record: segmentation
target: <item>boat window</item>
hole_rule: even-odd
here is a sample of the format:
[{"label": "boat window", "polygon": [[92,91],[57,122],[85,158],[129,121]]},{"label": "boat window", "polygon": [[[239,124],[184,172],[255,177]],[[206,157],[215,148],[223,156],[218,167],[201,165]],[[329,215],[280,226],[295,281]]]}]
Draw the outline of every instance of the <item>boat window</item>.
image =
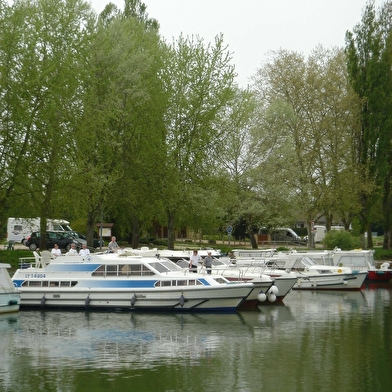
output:
[{"label": "boat window", "polygon": [[41,285],[41,281],[25,281],[24,283],[23,281],[22,287],[27,287],[25,286],[34,287],[40,287]]},{"label": "boat window", "polygon": [[117,276],[117,269],[118,265],[106,265],[106,275],[109,276]]},{"label": "boat window", "polygon": [[121,264],[119,265],[101,265],[97,270],[93,272],[92,276],[117,276],[122,275],[131,276],[154,275],[154,272],[148,269],[148,267],[140,264],[133,265],[125,264]]},{"label": "boat window", "polygon": [[49,283],[48,281],[42,281],[42,287],[48,287]]},{"label": "boat window", "polygon": [[61,281],[60,283],[60,287],[68,287],[70,286],[70,282],[68,281]]},{"label": "boat window", "polygon": [[59,286],[59,282],[55,282],[51,281],[50,283],[50,287],[58,287]]},{"label": "boat window", "polygon": [[101,265],[100,267],[93,272],[92,276],[103,276],[105,273],[105,265]]},{"label": "boat window", "polygon": [[308,257],[303,257],[305,258],[301,258],[303,259],[301,260],[303,264],[304,265],[310,267],[308,266],[316,265],[316,264],[313,260]]},{"label": "boat window", "polygon": [[159,262],[153,262],[149,264],[152,266],[150,267],[152,267],[161,273],[168,272],[170,271],[170,269],[166,267],[163,263]]},{"label": "boat window", "polygon": [[213,279],[218,283],[221,284],[226,284],[227,282],[227,280],[223,278],[218,277],[218,278]]},{"label": "boat window", "polygon": [[160,283],[162,284],[160,284],[162,287],[167,286],[171,286],[171,281],[161,281]]},{"label": "boat window", "polygon": [[156,274],[147,267],[148,266],[143,265],[142,266],[142,275],[154,275]]},{"label": "boat window", "polygon": [[181,267],[180,267],[171,261],[169,260],[163,260],[165,261],[161,261],[161,263],[164,267],[168,269],[168,270],[175,271],[181,270]]},{"label": "boat window", "polygon": [[178,280],[177,282],[177,286],[186,286],[188,285],[188,281],[186,280]]},{"label": "boat window", "polygon": [[119,265],[119,273],[122,275],[129,275],[130,273],[130,266],[128,265]]}]

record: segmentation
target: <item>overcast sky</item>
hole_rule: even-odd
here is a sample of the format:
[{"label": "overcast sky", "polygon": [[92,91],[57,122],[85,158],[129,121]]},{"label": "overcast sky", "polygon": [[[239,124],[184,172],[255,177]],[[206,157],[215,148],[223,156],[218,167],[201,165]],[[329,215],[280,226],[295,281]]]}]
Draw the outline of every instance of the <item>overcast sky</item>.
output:
[{"label": "overcast sky", "polygon": [[[186,36],[197,35],[204,38],[206,43],[213,42],[215,35],[222,33],[229,50],[232,54],[233,60],[238,76],[237,80],[240,86],[245,87],[265,59],[269,51],[284,49],[292,50],[307,55],[319,44],[327,48],[336,47],[343,47],[345,43],[345,33],[361,21],[362,12],[367,0],[144,0],[149,16],[158,20],[162,37],[170,42],[181,34]],[[109,0],[90,0],[96,11],[101,12]],[[112,0],[118,7],[123,8],[124,0]],[[376,7],[382,5],[385,0],[375,0]]]}]

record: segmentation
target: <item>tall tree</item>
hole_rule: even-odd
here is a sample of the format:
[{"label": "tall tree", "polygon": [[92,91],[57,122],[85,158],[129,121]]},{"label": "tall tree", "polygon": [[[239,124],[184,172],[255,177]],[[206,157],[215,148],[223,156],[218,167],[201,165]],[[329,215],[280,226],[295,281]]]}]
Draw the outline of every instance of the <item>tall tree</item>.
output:
[{"label": "tall tree", "polygon": [[353,32],[347,32],[346,39],[347,66],[353,88],[361,100],[360,115],[361,128],[356,137],[356,156],[358,166],[361,171],[361,175],[369,185],[368,189],[363,189],[360,196],[361,208],[359,217],[361,233],[367,233],[367,246],[372,248],[371,224],[378,204],[381,200],[383,212],[384,239],[383,248],[390,248],[391,244],[392,226],[391,190],[392,156],[391,144],[392,140],[392,120],[390,114],[392,110],[392,40],[391,34],[392,2],[386,2],[377,13],[375,8],[374,1],[369,1],[365,7],[361,22],[353,28]]},{"label": "tall tree", "polygon": [[[18,33],[14,48],[9,48],[8,66],[13,64],[12,72],[8,73],[7,83],[15,87],[18,94],[17,100],[9,95],[9,116],[13,116],[12,125],[19,137],[17,143],[24,150],[24,174],[16,170],[19,182],[16,188],[27,192],[34,208],[33,214],[41,216],[41,232],[46,233],[46,218],[58,212],[61,208],[65,185],[75,166],[74,153],[74,138],[77,120],[81,116],[80,94],[81,71],[86,67],[84,49],[88,46],[94,15],[89,4],[80,0],[38,0],[36,1],[18,1],[13,4],[11,12],[21,20],[10,30]],[[41,248],[45,245],[45,236],[41,236]]]},{"label": "tall tree", "polygon": [[[282,50],[273,54],[272,60],[268,62],[256,73],[254,88],[260,101],[261,115],[258,121],[259,127],[265,128],[262,132],[277,135],[276,144],[268,161],[259,166],[260,179],[266,192],[275,189],[286,194],[297,214],[296,219],[292,214],[288,215],[294,222],[305,216],[309,233],[312,221],[323,215],[327,218],[330,225],[334,215],[338,212],[333,194],[343,183],[357,177],[344,174],[354,169],[349,156],[352,131],[350,126],[352,119],[352,107],[355,103],[350,94],[345,69],[344,58],[340,50],[327,50],[317,47],[306,60],[302,55]],[[354,199],[352,193],[340,193],[341,203],[347,204]],[[275,202],[275,207],[271,206],[277,217],[282,217],[283,208]]]},{"label": "tall tree", "polygon": [[84,115],[80,127],[78,142],[78,151],[79,183],[89,184],[84,189],[84,205],[87,215],[87,238],[91,242],[95,225],[103,212],[115,219],[117,232],[124,234],[133,226],[133,246],[137,246],[139,227],[142,222],[153,219],[153,212],[152,208],[159,196],[157,190],[161,175],[159,162],[163,161],[161,154],[165,154],[162,116],[165,101],[161,83],[158,77],[161,67],[161,50],[157,23],[147,15],[145,6],[140,1],[126,0],[123,12],[110,3],[100,16],[98,30],[90,50],[89,76],[84,83]]},{"label": "tall tree", "polygon": [[162,193],[167,218],[168,236],[168,247],[173,250],[175,229],[185,216],[189,217],[188,221],[197,221],[190,216],[197,217],[199,222],[211,216],[213,202],[216,195],[211,183],[207,183],[214,170],[211,157],[215,151],[215,140],[219,132],[219,116],[222,109],[233,96],[234,67],[231,63],[231,57],[223,41],[223,36],[217,36],[214,42],[206,45],[200,37],[186,37],[180,36],[177,41],[168,47],[168,52],[163,79],[165,87],[169,95],[169,101],[165,116],[167,152],[166,165],[166,181]]}]

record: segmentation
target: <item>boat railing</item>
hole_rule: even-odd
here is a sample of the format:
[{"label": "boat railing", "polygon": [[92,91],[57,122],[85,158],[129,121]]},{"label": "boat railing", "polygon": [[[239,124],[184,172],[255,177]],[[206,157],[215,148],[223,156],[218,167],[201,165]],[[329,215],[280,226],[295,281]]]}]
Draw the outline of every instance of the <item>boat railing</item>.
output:
[{"label": "boat railing", "polygon": [[36,257],[22,257],[24,258],[19,258],[19,269],[35,268],[36,266]]}]

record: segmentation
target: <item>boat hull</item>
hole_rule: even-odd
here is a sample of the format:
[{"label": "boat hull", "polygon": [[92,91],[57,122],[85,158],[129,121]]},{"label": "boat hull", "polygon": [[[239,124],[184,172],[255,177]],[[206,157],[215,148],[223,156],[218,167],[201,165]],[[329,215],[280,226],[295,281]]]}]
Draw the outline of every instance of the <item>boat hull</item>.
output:
[{"label": "boat hull", "polygon": [[19,310],[20,304],[20,297],[19,293],[11,292],[13,293],[0,293],[0,314],[11,313],[16,312]]},{"label": "boat hull", "polygon": [[375,270],[369,270],[368,273],[368,280],[375,281],[386,282],[391,280],[392,278],[392,270],[386,270],[379,269]]},{"label": "boat hull", "polygon": [[201,311],[221,311],[232,312],[243,303],[254,289],[238,284],[238,287],[222,288],[215,288],[199,290],[161,290],[153,289],[149,290],[143,289],[124,290],[88,289],[88,288],[80,290],[71,288],[65,289],[42,290],[30,289],[21,289],[21,307],[64,308],[100,309],[147,310]]},{"label": "boat hull", "polygon": [[298,290],[360,290],[364,283],[367,276],[367,272],[360,272],[355,274],[345,274],[326,276],[319,276],[319,275],[300,277],[298,279],[297,284],[294,285],[293,289]]},{"label": "boat hull", "polygon": [[11,268],[10,264],[0,263],[0,314],[17,312],[19,309],[20,299],[20,295],[18,291],[11,280],[10,276],[6,268]]}]

